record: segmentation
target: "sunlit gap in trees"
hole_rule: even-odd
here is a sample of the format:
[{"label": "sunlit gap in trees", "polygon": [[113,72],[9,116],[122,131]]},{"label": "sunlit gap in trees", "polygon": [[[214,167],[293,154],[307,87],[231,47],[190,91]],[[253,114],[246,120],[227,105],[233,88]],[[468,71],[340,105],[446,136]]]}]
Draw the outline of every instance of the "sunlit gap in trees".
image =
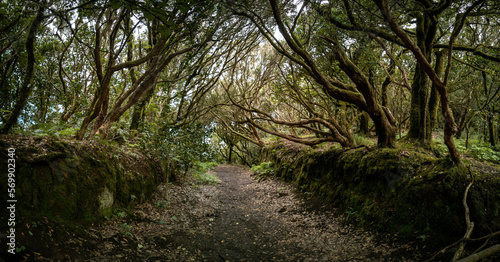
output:
[{"label": "sunlit gap in trees", "polygon": [[[304,1],[302,0],[294,0],[295,12],[291,12],[287,14],[290,15],[297,15],[300,11],[303,5],[304,5]],[[280,41],[280,42],[285,40],[283,36],[279,30],[277,26],[274,27],[274,32],[273,36],[274,36],[276,40]]]}]

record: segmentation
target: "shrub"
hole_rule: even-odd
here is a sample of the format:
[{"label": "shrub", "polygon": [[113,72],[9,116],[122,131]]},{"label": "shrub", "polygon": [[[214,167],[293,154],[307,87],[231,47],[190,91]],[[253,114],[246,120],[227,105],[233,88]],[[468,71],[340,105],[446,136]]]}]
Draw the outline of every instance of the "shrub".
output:
[{"label": "shrub", "polygon": [[191,169],[191,173],[196,180],[200,183],[205,184],[213,184],[220,183],[220,181],[216,175],[210,172],[217,164],[216,162],[200,162],[198,161],[193,163],[193,168]]},{"label": "shrub", "polygon": [[258,178],[259,181],[264,180],[269,176],[273,175],[274,174],[274,170],[272,162],[262,162],[261,164],[254,166],[252,166],[251,171],[258,175],[259,179]]}]

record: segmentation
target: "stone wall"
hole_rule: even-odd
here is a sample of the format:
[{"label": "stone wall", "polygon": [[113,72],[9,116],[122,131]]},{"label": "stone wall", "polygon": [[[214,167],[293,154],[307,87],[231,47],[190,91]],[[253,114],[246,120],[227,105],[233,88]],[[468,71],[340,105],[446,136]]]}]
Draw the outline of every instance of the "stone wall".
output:
[{"label": "stone wall", "polygon": [[[3,169],[7,169],[8,148],[15,148],[16,189],[15,196],[17,203],[16,211],[19,218],[30,216],[45,216],[56,219],[76,221],[92,221],[104,215],[108,215],[116,208],[125,208],[148,199],[160,183],[168,181],[176,171],[176,167],[169,160],[156,158],[142,153],[132,148],[106,145],[93,141],[84,141],[64,140],[51,137],[16,136],[0,136],[0,159]],[[0,184],[0,200],[5,204],[7,199],[7,185],[3,180]]]},{"label": "stone wall", "polygon": [[[307,147],[291,143],[280,142],[264,148],[262,161],[271,161],[274,167],[275,175],[296,184],[299,189],[311,192],[338,207],[350,220],[362,225],[413,237],[423,236],[438,242],[448,242],[462,237],[465,231],[464,209],[462,201],[466,186],[470,181],[469,170],[464,166],[455,166],[450,160],[437,158],[427,154],[411,150],[379,148],[373,149],[363,147],[349,150],[340,149],[322,150],[313,150]],[[471,212],[471,219],[475,222],[476,226],[473,236],[484,235],[500,229],[500,167],[490,164],[474,162],[471,169],[475,179],[474,185],[471,189],[468,201]]]}]

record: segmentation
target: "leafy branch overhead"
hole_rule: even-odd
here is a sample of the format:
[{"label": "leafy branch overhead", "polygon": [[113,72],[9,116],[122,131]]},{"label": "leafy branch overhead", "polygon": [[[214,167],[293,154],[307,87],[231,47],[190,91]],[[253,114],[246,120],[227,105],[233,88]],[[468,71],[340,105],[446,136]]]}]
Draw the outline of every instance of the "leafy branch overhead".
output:
[{"label": "leafy branch overhead", "polygon": [[[259,148],[276,137],[315,147],[327,144],[348,148],[358,146],[364,135],[381,147],[398,147],[397,139],[404,136],[427,150],[444,143],[452,160],[459,164],[469,149],[470,134],[478,134],[471,139],[488,141],[492,150],[497,149],[500,90],[498,78],[499,47],[497,1],[410,1],[404,4],[395,0],[329,1],[221,1],[201,0],[179,1],[146,1],[124,0],[71,2],[73,1],[31,2],[25,6],[16,3],[2,4],[0,63],[0,117],[2,133],[35,132],[46,124],[56,126],[55,134],[67,129],[77,139],[115,139],[119,130],[130,130],[132,135],[146,131],[162,135],[193,125],[214,131],[205,138],[223,142],[219,151],[242,153],[228,148]],[[461,148],[462,141],[455,142],[466,132],[466,151]]]}]

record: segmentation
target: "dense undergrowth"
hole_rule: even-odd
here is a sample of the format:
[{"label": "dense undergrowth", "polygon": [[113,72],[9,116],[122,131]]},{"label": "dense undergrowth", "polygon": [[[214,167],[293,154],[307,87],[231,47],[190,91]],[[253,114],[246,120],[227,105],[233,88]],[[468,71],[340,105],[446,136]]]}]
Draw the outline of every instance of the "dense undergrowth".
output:
[{"label": "dense undergrowth", "polygon": [[263,162],[258,165],[255,165],[251,167],[251,171],[258,175],[258,180],[260,181],[265,179],[269,176],[273,175],[274,173],[273,163],[271,162]]},{"label": "dense undergrowth", "polygon": [[197,161],[195,162],[194,162],[193,166],[190,171],[190,174],[195,178],[198,183],[205,184],[216,184],[220,183],[220,181],[216,175],[212,172],[214,167],[217,166],[217,162],[201,162]]},{"label": "dense undergrowth", "polygon": [[[487,142],[476,139],[471,139],[468,141],[465,139],[456,139],[456,144],[459,151],[466,156],[471,158],[494,163],[500,164],[500,148],[492,148]],[[445,144],[441,142],[436,142],[435,145],[436,150],[439,156],[444,156],[448,154],[448,150]]]},{"label": "dense undergrowth", "polygon": [[[182,126],[160,126],[155,123],[145,124],[140,131],[127,128],[127,122],[120,123],[113,127],[105,140],[98,135],[85,139],[96,141],[101,144],[136,149],[146,153],[154,154],[160,158],[167,158],[176,160],[184,171],[192,167],[195,161],[208,162],[217,160],[218,156],[207,138],[213,135],[214,130],[200,123],[194,123]],[[31,126],[25,130],[21,129],[16,129],[15,134],[24,136],[51,137],[63,139],[73,139],[78,131],[74,124],[62,123],[43,123]]]}]

